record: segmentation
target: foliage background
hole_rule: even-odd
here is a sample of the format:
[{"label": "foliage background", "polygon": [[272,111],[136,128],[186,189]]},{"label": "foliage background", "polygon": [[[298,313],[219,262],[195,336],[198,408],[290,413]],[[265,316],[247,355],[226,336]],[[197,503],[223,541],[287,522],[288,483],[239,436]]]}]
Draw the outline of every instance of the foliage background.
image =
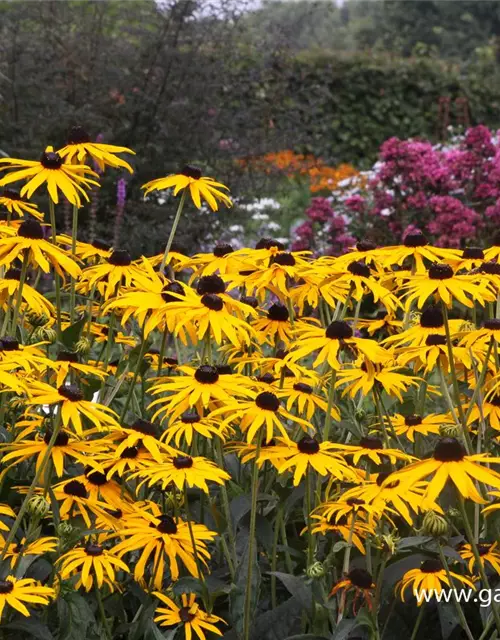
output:
[{"label": "foliage background", "polygon": [[[275,192],[272,181],[255,172],[242,171],[234,159],[287,149],[315,154],[331,164],[349,162],[364,169],[375,160],[380,144],[390,136],[441,138],[449,125],[499,124],[500,88],[500,10],[498,2],[370,1],[351,0],[339,7],[328,0],[293,2],[264,2],[259,9],[247,0],[168,0],[164,2],[107,0],[99,2],[70,1],[0,2],[0,150],[10,156],[36,157],[46,144],[62,145],[69,125],[80,123],[94,136],[101,134],[106,142],[128,145],[137,151],[134,176],[127,180],[127,207],[121,238],[134,253],[158,251],[170,226],[173,207],[169,201],[160,207],[142,202],[139,186],[148,179],[171,172],[189,160],[230,184],[234,195],[244,199],[250,194]],[[105,179],[98,203],[99,235],[112,239],[117,185]],[[197,250],[206,234],[206,221],[185,219],[181,231],[187,249]],[[245,219],[243,210],[221,213],[220,223]]]}]

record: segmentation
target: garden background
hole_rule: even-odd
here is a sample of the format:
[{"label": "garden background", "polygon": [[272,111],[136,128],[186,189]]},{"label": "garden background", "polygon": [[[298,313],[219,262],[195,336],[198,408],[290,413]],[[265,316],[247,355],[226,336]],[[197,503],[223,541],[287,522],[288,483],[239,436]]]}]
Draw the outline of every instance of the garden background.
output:
[{"label": "garden background", "polygon": [[[98,197],[81,214],[82,234],[126,244],[134,255],[159,252],[172,222],[175,207],[172,201],[143,200],[139,187],[150,175],[162,175],[178,169],[179,162],[195,162],[230,186],[240,206],[219,215],[219,231],[208,216],[185,217],[177,238],[190,253],[221,237],[240,238],[242,244],[262,231],[287,238],[303,217],[313,195],[329,195],[331,188],[309,192],[311,157],[332,169],[343,163],[367,170],[377,158],[380,145],[390,137],[422,137],[436,142],[448,139],[451,130],[482,123],[494,129],[500,122],[500,9],[497,2],[367,2],[352,0],[339,6],[330,1],[272,2],[258,6],[248,0],[183,0],[160,2],[142,0],[131,2],[0,2],[0,154],[35,158],[50,140],[56,146],[64,143],[69,123],[83,125],[93,137],[135,149],[134,175],[105,177]],[[254,160],[284,150],[307,156],[308,169],[300,171],[293,156],[281,156],[263,164]],[[67,206],[64,224],[69,229],[71,213]],[[269,216],[271,229],[261,229]],[[326,177],[342,178],[333,171]]]}]

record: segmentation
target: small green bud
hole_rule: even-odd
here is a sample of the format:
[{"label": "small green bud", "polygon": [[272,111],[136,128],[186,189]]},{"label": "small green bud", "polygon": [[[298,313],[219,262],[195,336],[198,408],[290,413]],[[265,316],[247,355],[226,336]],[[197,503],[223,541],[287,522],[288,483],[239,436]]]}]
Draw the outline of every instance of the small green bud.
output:
[{"label": "small green bud", "polygon": [[447,535],[449,528],[447,521],[443,516],[434,511],[430,510],[425,513],[422,526],[422,533],[436,538],[443,537]]},{"label": "small green bud", "polygon": [[50,505],[48,501],[42,496],[33,496],[28,502],[27,508],[28,512],[31,516],[36,517],[40,519],[45,517],[49,513],[50,509]]},{"label": "small green bud", "polygon": [[50,327],[44,326],[40,326],[35,329],[32,336],[32,342],[47,342],[51,343],[51,344],[55,342],[57,338],[57,334],[56,330]]},{"label": "small green bud", "polygon": [[86,337],[81,337],[76,343],[74,348],[76,353],[80,354],[81,355],[87,355],[89,352],[91,348],[91,344],[90,340]]},{"label": "small green bud", "polygon": [[462,431],[461,427],[455,424],[442,424],[439,428],[439,434],[443,437],[447,437],[460,438]]},{"label": "small green bud", "polygon": [[366,412],[362,409],[357,409],[355,413],[355,417],[356,421],[361,422],[366,418]]},{"label": "small green bud", "polygon": [[57,529],[57,533],[60,539],[68,538],[72,535],[75,530],[73,526],[68,522],[62,522],[58,525]]},{"label": "small green bud", "polygon": [[38,327],[44,326],[48,323],[49,319],[45,314],[40,314],[33,311],[26,312],[26,318],[27,322],[33,326]]},{"label": "small green bud", "polygon": [[308,578],[315,579],[322,578],[325,574],[325,569],[322,563],[318,561],[308,566],[306,572]]}]

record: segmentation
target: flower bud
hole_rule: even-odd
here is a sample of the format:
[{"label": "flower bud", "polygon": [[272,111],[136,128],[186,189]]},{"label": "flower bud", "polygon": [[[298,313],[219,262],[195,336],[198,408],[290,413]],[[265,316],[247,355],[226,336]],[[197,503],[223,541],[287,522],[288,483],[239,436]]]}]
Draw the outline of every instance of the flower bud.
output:
[{"label": "flower bud", "polygon": [[308,578],[315,579],[322,578],[325,574],[325,569],[322,563],[318,561],[308,566],[306,572]]},{"label": "flower bud", "polygon": [[48,501],[42,496],[34,496],[28,501],[27,508],[28,513],[32,516],[40,519],[45,517],[49,513],[50,509],[50,505]]},{"label": "flower bud", "polygon": [[363,409],[359,409],[355,411],[355,418],[358,422],[362,422],[365,418],[366,417],[366,413]]},{"label": "flower bud", "polygon": [[393,555],[396,553],[397,546],[400,542],[401,538],[394,533],[386,534],[379,535],[375,537],[375,543],[377,547],[381,549],[386,553]]},{"label": "flower bud", "polygon": [[422,533],[436,538],[443,537],[447,535],[449,528],[447,521],[443,516],[434,511],[430,510],[424,514],[422,528]]},{"label": "flower bud", "polygon": [[33,311],[28,311],[25,317],[28,323],[36,327],[40,327],[46,325],[50,319],[44,314],[40,314]]},{"label": "flower bud", "polygon": [[70,537],[73,533],[75,530],[73,526],[68,522],[62,522],[58,525],[57,530],[57,535],[62,539],[66,539]]},{"label": "flower bud", "polygon": [[40,326],[35,329],[32,336],[32,342],[48,342],[52,344],[56,341],[57,337],[57,332],[53,328],[46,326]]},{"label": "flower bud", "polygon": [[91,344],[90,340],[86,337],[81,337],[76,343],[74,347],[75,352],[80,355],[86,355],[89,353],[91,348]]},{"label": "flower bud", "polygon": [[414,311],[412,311],[409,316],[409,323],[410,327],[416,326],[416,325],[420,324],[421,313]]},{"label": "flower bud", "polygon": [[439,428],[439,433],[442,437],[459,438],[462,434],[462,429],[458,425],[454,424],[442,424]]}]

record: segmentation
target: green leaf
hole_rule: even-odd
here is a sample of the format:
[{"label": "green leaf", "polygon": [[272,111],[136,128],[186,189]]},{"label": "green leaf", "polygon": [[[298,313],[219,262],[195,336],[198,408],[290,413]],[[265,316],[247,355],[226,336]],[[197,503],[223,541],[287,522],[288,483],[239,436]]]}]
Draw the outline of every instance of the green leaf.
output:
[{"label": "green leaf", "polygon": [[300,634],[298,635],[289,636],[285,639],[288,640],[330,640],[325,636],[321,636],[314,634]]},{"label": "green leaf", "polygon": [[41,620],[32,616],[25,619],[20,619],[14,622],[2,625],[2,629],[8,630],[19,631],[23,633],[23,638],[25,633],[40,640],[54,640],[54,638],[48,627],[41,622]]},{"label": "green leaf", "polygon": [[343,619],[336,627],[333,636],[334,640],[346,640],[350,634],[358,624],[355,619]]},{"label": "green leaf", "polygon": [[304,578],[281,572],[274,571],[276,572],[268,572],[272,575],[275,575],[283,584],[289,592],[302,606],[305,609],[310,613],[312,611],[313,601],[313,596],[311,586],[305,582]]},{"label": "green leaf", "polygon": [[69,350],[73,350],[75,345],[78,341],[80,339],[81,333],[86,323],[87,319],[85,315],[84,316],[68,327],[62,332],[61,336],[61,340],[64,346]]},{"label": "green leaf", "polygon": [[[234,579],[235,587],[230,594],[230,611],[232,623],[238,635],[243,635],[244,623],[245,596],[248,586],[251,594],[250,609],[250,614],[252,622],[259,599],[260,584],[261,580],[260,568],[257,561],[257,546],[254,541],[251,557],[249,551],[249,538],[246,544],[246,548],[238,565]],[[247,585],[250,564],[252,568],[251,582]]]},{"label": "green leaf", "polygon": [[130,627],[129,633],[126,640],[144,640],[144,630],[149,627],[150,623],[152,623],[152,619],[158,604],[156,600],[143,608],[138,618]]},{"label": "green leaf", "polygon": [[452,603],[440,602],[438,609],[441,631],[441,636],[442,640],[447,640],[451,635],[456,627],[460,624],[458,618],[455,607]]},{"label": "green leaf", "polygon": [[87,640],[90,636],[89,631],[95,626],[96,622],[95,618],[85,598],[76,592],[66,592],[58,599],[57,603],[59,622],[59,638],[66,640]]}]

